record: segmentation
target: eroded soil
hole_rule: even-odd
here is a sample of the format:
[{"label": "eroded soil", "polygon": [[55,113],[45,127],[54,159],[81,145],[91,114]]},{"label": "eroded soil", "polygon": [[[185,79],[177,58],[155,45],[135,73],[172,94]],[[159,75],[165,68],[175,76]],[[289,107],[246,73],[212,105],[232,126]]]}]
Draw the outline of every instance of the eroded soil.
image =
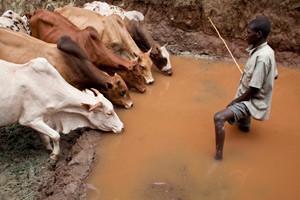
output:
[{"label": "eroded soil", "polygon": [[60,145],[62,153],[57,163],[52,162],[49,158],[49,154],[43,145],[39,136],[35,131],[29,128],[15,124],[1,128],[0,149],[1,147],[0,155],[1,159],[0,172],[0,199],[53,199],[84,199],[86,186],[84,181],[90,173],[92,165],[94,161],[95,147],[100,137],[100,133],[93,131],[76,130],[66,135],[62,135]]}]

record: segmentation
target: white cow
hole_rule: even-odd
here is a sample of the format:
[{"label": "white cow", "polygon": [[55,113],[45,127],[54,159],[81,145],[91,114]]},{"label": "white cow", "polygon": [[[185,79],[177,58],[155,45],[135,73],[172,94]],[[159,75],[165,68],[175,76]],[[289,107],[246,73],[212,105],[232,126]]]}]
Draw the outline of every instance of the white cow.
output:
[{"label": "white cow", "polygon": [[29,23],[29,21],[25,15],[22,17],[13,11],[11,10],[6,10],[8,11],[4,12],[0,18],[0,27],[5,27],[17,32],[20,32],[31,35],[31,31]]},{"label": "white cow", "polygon": [[[93,89],[96,94],[96,96],[91,92],[83,92],[75,88],[66,82],[54,67],[44,58],[31,59],[27,64],[16,64],[0,60],[0,72],[1,70],[0,80],[1,84],[0,89],[0,108],[1,112],[0,117],[0,126],[3,126],[15,123],[30,127],[39,132],[45,144],[47,149],[52,150],[50,157],[56,161],[60,151],[59,143],[60,139],[59,131],[66,134],[73,130],[83,127],[87,127],[94,129],[119,133],[123,130],[123,124],[115,112],[110,101],[97,91]],[[53,143],[53,149],[50,143],[50,138]]]}]

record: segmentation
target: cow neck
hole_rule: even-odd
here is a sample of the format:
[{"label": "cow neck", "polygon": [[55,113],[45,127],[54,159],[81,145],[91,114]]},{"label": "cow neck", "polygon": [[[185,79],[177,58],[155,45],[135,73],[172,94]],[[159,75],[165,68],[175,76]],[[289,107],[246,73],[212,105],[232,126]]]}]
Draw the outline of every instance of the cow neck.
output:
[{"label": "cow neck", "polygon": [[66,63],[66,65],[72,73],[76,74],[77,78],[77,82],[81,85],[80,89],[92,88],[93,87],[97,89],[102,89],[106,88],[105,83],[109,82],[110,83],[111,83],[111,79],[109,75],[100,70],[91,63],[90,61],[86,60],[81,60],[77,58],[70,58],[70,56],[64,52],[61,51],[63,55],[63,57]]},{"label": "cow neck", "polygon": [[[85,50],[85,51],[89,51],[85,49],[89,49],[91,45],[93,47],[94,51],[93,53],[87,53],[88,57],[89,55],[89,59],[97,68],[101,69],[101,66],[113,67],[114,68],[119,68],[119,65],[121,65],[127,68],[129,68],[130,63],[129,60],[126,59],[119,56],[114,53],[109,49],[101,42],[97,43],[90,42],[83,45]],[[92,58],[91,56],[92,54]]]}]

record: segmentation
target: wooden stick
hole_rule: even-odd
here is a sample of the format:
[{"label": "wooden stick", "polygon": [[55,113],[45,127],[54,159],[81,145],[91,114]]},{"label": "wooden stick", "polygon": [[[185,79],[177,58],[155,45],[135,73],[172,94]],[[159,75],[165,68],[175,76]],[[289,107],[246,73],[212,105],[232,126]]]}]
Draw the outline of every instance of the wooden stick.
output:
[{"label": "wooden stick", "polygon": [[227,45],[225,41],[221,36],[218,30],[210,18],[209,16],[208,18],[209,20],[216,31],[218,35],[223,42],[225,46],[229,52],[231,56],[238,68],[241,73],[243,73],[240,67],[236,61],[230,50]]}]

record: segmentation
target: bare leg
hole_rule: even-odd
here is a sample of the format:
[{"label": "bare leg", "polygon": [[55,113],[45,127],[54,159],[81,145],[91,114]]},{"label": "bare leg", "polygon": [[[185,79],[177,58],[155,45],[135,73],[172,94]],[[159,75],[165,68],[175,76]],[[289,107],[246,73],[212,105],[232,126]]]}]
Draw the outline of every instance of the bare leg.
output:
[{"label": "bare leg", "polygon": [[50,143],[50,137],[46,135],[43,133],[41,133],[39,132],[40,137],[42,140],[44,144],[47,149],[48,150],[52,151],[53,149]]},{"label": "bare leg", "polygon": [[216,138],[216,150],[215,159],[217,160],[221,160],[223,157],[223,149],[225,138],[225,132],[224,123],[230,119],[231,119],[234,117],[233,112],[229,109],[228,108],[218,112],[214,115],[215,134]]},{"label": "bare leg", "polygon": [[45,123],[44,122],[42,119],[36,119],[27,123],[22,124],[30,127],[41,133],[46,135],[46,137],[50,137],[53,142],[53,148],[52,152],[50,156],[51,159],[57,160],[58,156],[60,152],[59,144],[60,138],[60,137],[59,133],[54,130]]}]

